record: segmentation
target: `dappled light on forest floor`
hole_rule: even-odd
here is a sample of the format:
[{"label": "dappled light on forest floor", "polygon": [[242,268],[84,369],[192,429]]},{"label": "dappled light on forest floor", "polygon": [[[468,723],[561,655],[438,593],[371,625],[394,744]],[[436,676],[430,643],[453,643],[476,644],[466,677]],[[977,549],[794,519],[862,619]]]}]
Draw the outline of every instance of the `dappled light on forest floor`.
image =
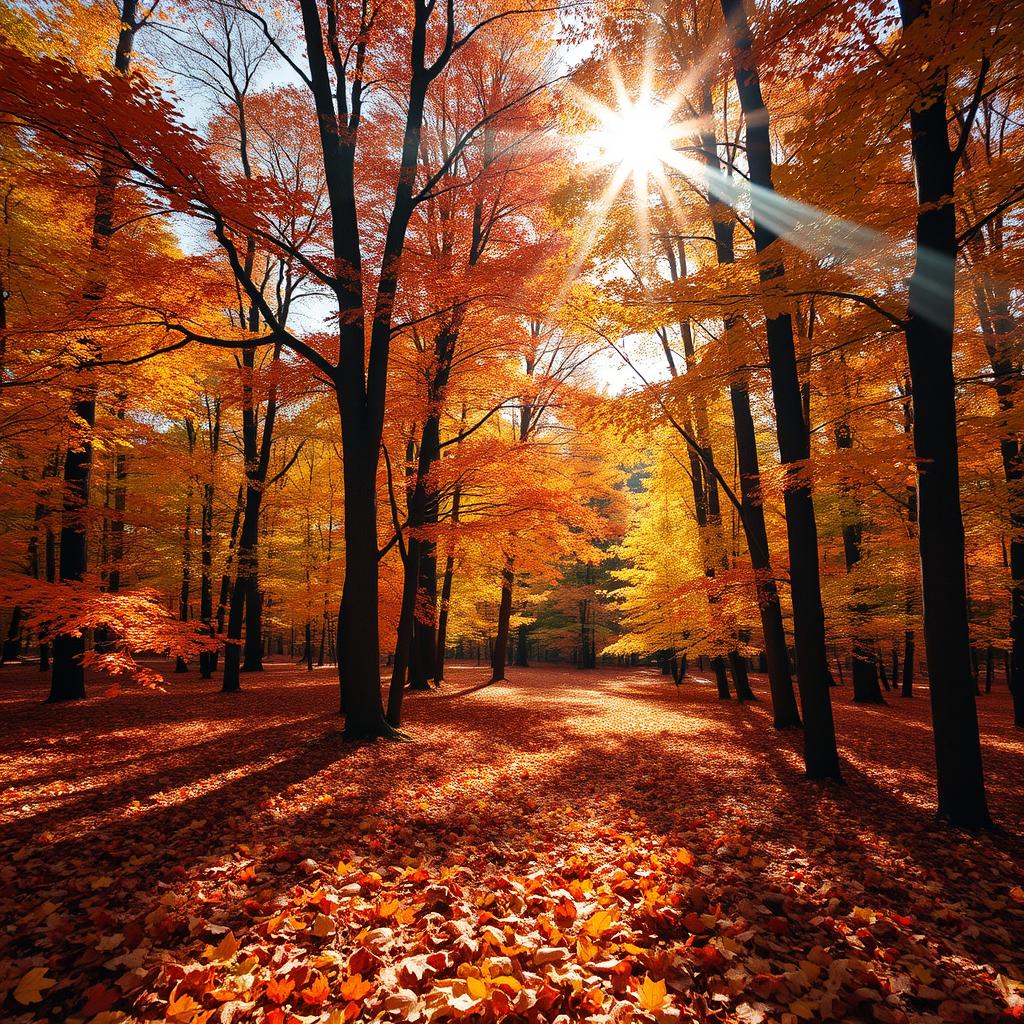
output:
[{"label": "dappled light on forest floor", "polygon": [[[340,738],[334,676],[273,665],[228,698],[193,676],[175,677],[167,694],[132,692],[57,709],[41,706],[38,674],[5,668],[0,678],[7,722],[0,846],[1,1015],[12,1020],[318,1021],[455,1019],[725,1021],[869,1020],[974,1022],[1021,1014],[1024,845],[1018,835],[968,835],[945,829],[934,821],[926,695],[871,711],[850,704],[847,689],[835,690],[845,786],[811,784],[802,777],[798,735],[772,733],[767,702],[743,705],[716,701],[713,686],[687,680],[679,690],[651,670],[513,669],[510,682],[483,687],[485,668],[454,666],[442,691],[408,696],[405,715],[413,744],[350,745]],[[990,798],[995,817],[1012,831],[1020,823],[1020,741],[1002,692],[979,698]]]}]

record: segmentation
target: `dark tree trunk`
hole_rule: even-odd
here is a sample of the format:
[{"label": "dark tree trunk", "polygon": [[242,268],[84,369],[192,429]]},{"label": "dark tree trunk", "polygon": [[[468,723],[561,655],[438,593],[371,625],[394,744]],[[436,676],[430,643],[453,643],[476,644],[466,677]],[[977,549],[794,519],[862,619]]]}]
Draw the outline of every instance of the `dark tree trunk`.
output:
[{"label": "dark tree trunk", "polygon": [[716,682],[718,698],[724,700],[731,700],[731,694],[728,683],[726,659],[724,656],[716,656],[710,661]]},{"label": "dark tree trunk", "polygon": [[492,674],[491,681],[496,682],[504,679],[505,675],[512,601],[512,592],[514,577],[511,559],[508,559],[502,573],[502,583],[496,632],[491,660]]},{"label": "dark tree trunk", "polygon": [[397,728],[401,725],[401,713],[403,692],[406,686],[406,677],[414,627],[415,609],[418,585],[418,574],[412,566],[421,558],[420,539],[415,536],[410,536],[405,554],[402,599],[394,654],[392,660],[392,673],[388,695],[387,720],[392,727]]},{"label": "dark tree trunk", "polygon": [[[785,504],[797,659],[797,676],[804,721],[804,755],[807,773],[812,778],[840,778],[840,772],[828,680],[824,616],[820,587],[816,524],[807,462],[810,446],[798,375],[791,317],[784,314],[766,318],[767,345],[780,456],[786,471]],[[765,196],[773,192],[769,118],[763,102],[759,78],[753,58],[751,35],[742,0],[721,0],[731,42],[735,81],[746,124],[747,157],[752,189],[755,250],[761,255],[776,239],[765,210]],[[784,272],[781,258],[772,265],[764,264],[760,275],[765,284],[777,280]]]},{"label": "dark tree trunk", "polygon": [[793,689],[780,602],[770,558],[761,489],[755,430],[747,387],[734,383],[729,386],[735,428],[743,514],[751,559],[755,575],[758,603],[765,643],[765,658],[773,711],[773,724],[776,729],[799,727],[801,723]]},{"label": "dark tree trunk", "polygon": [[[442,586],[438,621],[435,681],[439,685],[443,682],[447,639],[447,630],[454,572],[454,536],[445,563]],[[451,522],[453,526],[459,521],[459,509],[461,497],[461,488],[456,484],[452,500]]]},{"label": "dark tree trunk", "polygon": [[250,584],[254,574],[253,564],[258,538],[259,513],[263,490],[247,483],[245,493],[245,502],[241,517],[241,528],[235,555],[236,567],[235,579],[231,587],[227,621],[222,692],[236,692],[240,690],[240,673],[242,658],[242,630],[247,600],[251,591]]},{"label": "dark tree trunk", "polygon": [[904,638],[903,673],[901,688],[901,697],[908,698],[913,697],[913,689],[915,660],[915,639],[913,630],[906,630]]},{"label": "dark tree trunk", "polygon": [[746,660],[735,649],[729,653],[728,658],[737,698],[741,702],[758,700],[757,696],[753,691],[749,682],[748,668]]},{"label": "dark tree trunk", "polygon": [[520,625],[517,630],[517,637],[514,663],[516,667],[529,668],[529,627],[525,625]]},{"label": "dark tree trunk", "polygon": [[[95,424],[95,387],[90,384],[79,389],[79,397],[73,404],[73,415],[86,426],[86,435],[76,444],[69,445],[65,456],[63,477],[64,487],[62,523],[60,533],[60,562],[59,578],[62,583],[76,583],[83,579],[86,571],[88,542],[87,519],[92,452],[91,432]],[[59,633],[54,637],[51,685],[48,701],[57,702],[85,698],[84,666],[83,662],[86,646],[84,633],[76,636],[68,633]]]},{"label": "dark tree trunk", "polygon": [[[213,615],[212,568],[213,522],[215,486],[210,480],[204,483],[201,507],[201,569],[200,592],[200,616],[204,631],[212,638],[215,634]],[[205,650],[200,653],[200,674],[203,679],[211,679],[215,666],[215,651]]]},{"label": "dark tree trunk", "polygon": [[[351,739],[370,739],[394,733],[385,718],[381,692],[378,605],[379,566],[378,562],[376,480],[379,434],[368,435],[350,420],[344,447],[345,520],[344,524],[346,567],[336,637],[341,711],[345,717],[345,736]],[[342,410],[343,425],[347,411]]]},{"label": "dark tree trunk", "polygon": [[[793,688],[780,603],[771,560],[763,509],[757,442],[750,402],[748,381],[745,376],[738,376],[729,385],[740,483],[743,527],[755,577],[755,586],[764,639],[766,667],[773,710],[773,724],[776,729],[799,727],[801,723]],[[726,206],[709,189],[709,200],[717,259],[720,265],[731,265],[735,260],[734,242],[735,218]],[[708,130],[701,133],[701,158],[713,174],[722,172],[715,133]],[[705,86],[702,111],[709,124],[713,113],[710,86]],[[734,321],[726,319],[723,337],[727,344]]]},{"label": "dark tree trunk", "polygon": [[18,660],[21,655],[21,625],[23,618],[22,608],[16,604],[13,609],[7,632],[0,655],[0,664]]},{"label": "dark tree trunk", "polygon": [[[955,164],[949,141],[944,81],[938,81],[909,114],[919,209],[916,226],[916,263],[909,287],[909,306],[905,330],[913,404],[913,438],[918,470],[918,516],[925,643],[936,754],[939,814],[960,826],[973,827],[990,825],[985,792],[976,705],[972,684],[964,559],[964,535],[960,504],[953,350],[955,262],[957,245],[953,196]],[[928,12],[927,0],[899,0],[905,28]]]},{"label": "dark tree trunk", "polygon": [[258,581],[254,574],[246,580],[245,613],[245,638],[244,642],[242,672],[263,672],[263,616],[264,596],[258,585]]},{"label": "dark tree trunk", "polygon": [[[72,406],[72,416],[84,425],[84,432],[67,449],[64,462],[64,486],[59,581],[66,583],[81,582],[87,569],[89,485],[92,460],[92,431],[95,425],[96,403],[96,385],[86,370],[85,379],[77,387]],[[112,162],[104,158],[99,171],[99,185],[93,210],[89,276],[82,296],[88,301],[99,302],[105,294],[107,285],[103,261],[108,242],[114,231],[114,207],[117,184],[117,173]],[[53,702],[81,699],[85,696],[84,671],[85,637],[61,633],[54,638],[51,685],[49,700]],[[120,15],[121,26],[114,56],[114,71],[123,75],[129,70],[136,29],[136,0],[123,0]],[[88,345],[99,355],[98,347],[91,339]]]}]

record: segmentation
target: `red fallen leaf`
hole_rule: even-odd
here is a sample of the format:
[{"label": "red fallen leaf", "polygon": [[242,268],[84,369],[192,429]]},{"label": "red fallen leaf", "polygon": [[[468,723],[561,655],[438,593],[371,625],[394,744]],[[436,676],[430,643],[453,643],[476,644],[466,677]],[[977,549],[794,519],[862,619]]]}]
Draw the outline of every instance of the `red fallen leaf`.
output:
[{"label": "red fallen leaf", "polygon": [[357,950],[349,957],[348,966],[348,974],[353,975],[367,976],[376,972],[381,965],[381,960],[363,946]]},{"label": "red fallen leaf", "polygon": [[536,1007],[542,1012],[550,1012],[561,997],[562,994],[560,990],[545,982],[541,988],[536,992]]},{"label": "red fallen leaf", "polygon": [[290,995],[295,987],[294,981],[286,977],[281,978],[273,978],[266,982],[265,991],[267,998],[274,1002],[279,1004],[284,1002]]},{"label": "red fallen leaf", "polygon": [[699,934],[708,930],[701,917],[695,911],[691,911],[685,915],[682,922],[690,933]]},{"label": "red fallen leaf", "polygon": [[719,970],[726,966],[727,962],[718,949],[711,944],[702,946],[694,945],[690,947],[693,953],[705,969],[714,970]]},{"label": "red fallen leaf", "polygon": [[766,928],[774,934],[780,936],[787,934],[789,930],[789,924],[787,919],[782,917],[774,916],[766,923]]},{"label": "red fallen leaf", "polygon": [[323,1004],[330,994],[330,986],[325,976],[321,973],[317,972],[311,985],[301,991],[301,998],[307,1003],[314,1006]]},{"label": "red fallen leaf", "polygon": [[100,982],[85,990],[86,1001],[80,1012],[84,1017],[91,1017],[110,1009],[121,995],[114,989],[107,987],[104,983]]},{"label": "red fallen leaf", "polygon": [[498,1018],[509,1015],[513,1012],[513,1002],[509,995],[501,988],[497,988],[491,991],[490,1000],[490,1008],[495,1017]]}]

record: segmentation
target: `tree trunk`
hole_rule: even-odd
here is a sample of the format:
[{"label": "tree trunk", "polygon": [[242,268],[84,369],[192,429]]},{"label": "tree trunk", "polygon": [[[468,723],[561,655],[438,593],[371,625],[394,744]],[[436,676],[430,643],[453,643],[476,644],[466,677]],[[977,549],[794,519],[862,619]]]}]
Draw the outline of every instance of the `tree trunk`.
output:
[{"label": "tree trunk", "polygon": [[376,476],[379,435],[370,435],[351,422],[344,443],[345,520],[344,525],[346,569],[338,620],[336,645],[339,677],[340,709],[345,716],[345,737],[351,739],[370,739],[394,734],[385,719],[381,693],[378,606],[379,570],[378,566]]},{"label": "tree trunk", "polygon": [[731,700],[731,695],[728,683],[726,660],[724,656],[719,655],[712,658],[711,663],[716,681],[718,697],[723,700]]},{"label": "tree trunk", "polygon": [[[454,535],[446,560],[442,586],[438,621],[435,681],[439,685],[443,682],[447,639],[447,632],[454,571]],[[451,522],[453,526],[459,521],[459,509],[461,497],[461,488],[457,483],[454,489],[452,501]]]},{"label": "tree trunk", "polygon": [[746,659],[734,648],[728,655],[729,665],[733,679],[738,701],[742,702],[749,701],[757,701],[757,696],[750,687],[748,670]]},{"label": "tree trunk", "polygon": [[245,500],[241,518],[241,527],[236,552],[236,570],[234,582],[231,588],[224,656],[222,692],[236,692],[240,690],[240,673],[242,657],[242,631],[247,601],[251,592],[250,584],[253,577],[253,565],[258,537],[259,514],[262,497],[262,490],[247,483],[245,490]]},{"label": "tree trunk", "polygon": [[13,609],[7,632],[0,655],[0,664],[18,660],[21,654],[21,625],[23,617],[22,608],[16,604]]},{"label": "tree trunk", "polygon": [[[748,379],[745,374],[736,377],[729,385],[741,492],[742,522],[753,569],[764,642],[769,686],[773,709],[773,724],[776,729],[800,727],[801,723],[793,688],[780,603],[771,561],[763,508],[757,443],[750,403]],[[709,201],[717,260],[720,265],[731,265],[735,259],[734,241],[735,219],[726,206],[709,189]],[[713,173],[722,173],[715,132],[708,130],[701,133],[701,158]],[[705,85],[702,114],[710,120],[713,111],[710,85]],[[725,320],[723,336],[727,344],[734,321]]]},{"label": "tree trunk", "polygon": [[[960,504],[953,351],[955,265],[957,246],[953,197],[955,165],[949,142],[944,81],[939,81],[909,113],[918,202],[915,269],[910,281],[906,336],[913,404],[913,436],[918,478],[918,531],[921,565],[924,629],[937,767],[938,812],[957,826],[973,827],[990,825],[985,792],[976,705],[971,676],[964,554],[964,535]],[[904,29],[928,12],[928,0],[899,0]]]},{"label": "tree trunk", "polygon": [[[92,460],[92,432],[95,425],[96,403],[96,384],[87,370],[85,378],[77,388],[71,415],[86,428],[67,448],[64,463],[64,487],[59,578],[62,583],[74,583],[83,581],[87,566],[89,486]],[[93,209],[90,268],[83,295],[86,300],[96,302],[103,298],[108,284],[102,263],[109,240],[114,230],[114,206],[117,183],[117,174],[112,162],[104,157],[98,175],[99,185]],[[84,671],[85,637],[62,633],[54,637],[50,701],[55,702],[85,698]],[[136,0],[123,0],[120,20],[121,26],[114,56],[114,71],[123,75],[129,70],[136,29]],[[90,340],[89,345],[98,352],[97,346]]]},{"label": "tree trunk", "polygon": [[497,682],[505,679],[505,674],[512,600],[512,592],[514,577],[511,558],[508,558],[502,572],[502,582],[496,632],[491,660],[492,672],[491,682]]},{"label": "tree trunk", "polygon": [[[766,318],[767,345],[780,456],[786,471],[785,505],[797,659],[797,676],[804,721],[804,755],[807,774],[813,778],[840,778],[840,771],[829,689],[824,618],[820,587],[816,524],[808,469],[809,435],[803,412],[791,317],[784,314]],[[732,47],[734,77],[746,124],[747,157],[751,183],[755,249],[760,256],[776,239],[764,210],[765,195],[773,192],[769,118],[763,102],[758,73],[752,58],[752,39],[742,0],[721,0]],[[780,260],[762,266],[761,281],[767,284],[784,274]]]},{"label": "tree trunk", "polygon": [[516,667],[529,668],[529,661],[528,656],[529,650],[529,627],[525,625],[520,625],[517,630],[517,637],[514,663]]},{"label": "tree trunk", "polygon": [[904,638],[903,673],[901,688],[901,696],[905,698],[911,698],[913,693],[915,646],[915,639],[913,630],[906,630]]},{"label": "tree trunk", "polygon": [[392,727],[397,728],[401,725],[401,710],[414,629],[415,611],[419,577],[415,567],[419,562],[421,555],[420,539],[410,534],[404,561],[403,590],[394,654],[392,661],[392,672],[388,695],[387,720]]}]

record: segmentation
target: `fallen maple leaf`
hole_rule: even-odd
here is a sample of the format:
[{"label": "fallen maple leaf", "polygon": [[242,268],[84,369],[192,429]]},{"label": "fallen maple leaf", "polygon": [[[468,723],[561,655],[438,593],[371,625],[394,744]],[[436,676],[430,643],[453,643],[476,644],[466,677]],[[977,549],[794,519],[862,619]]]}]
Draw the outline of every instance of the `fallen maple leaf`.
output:
[{"label": "fallen maple leaf", "polygon": [[56,981],[47,977],[47,969],[43,967],[35,967],[28,971],[21,979],[15,989],[14,994],[15,1000],[24,1006],[40,1002],[42,998],[42,991],[55,985]]},{"label": "fallen maple leaf", "polygon": [[668,998],[665,980],[654,981],[648,974],[644,978],[639,984],[637,990],[637,999],[639,1007],[650,1012],[655,1012],[661,1009]]},{"label": "fallen maple leaf", "polygon": [[341,985],[338,990],[341,997],[349,1001],[357,1002],[363,1000],[374,987],[372,982],[363,980],[361,975],[356,974],[347,978]]},{"label": "fallen maple leaf", "polygon": [[229,930],[215,947],[211,945],[207,946],[204,952],[204,958],[216,962],[223,962],[232,958],[238,950],[239,946],[239,941],[234,937],[233,931]]},{"label": "fallen maple leaf", "polygon": [[291,979],[286,977],[281,979],[274,978],[267,981],[265,990],[268,999],[279,1004],[284,1002],[289,996],[295,987],[295,982]]},{"label": "fallen maple leaf", "polygon": [[330,994],[330,986],[325,976],[321,973],[317,972],[311,985],[301,991],[300,995],[305,1002],[311,1005],[321,1005],[327,999]]}]

